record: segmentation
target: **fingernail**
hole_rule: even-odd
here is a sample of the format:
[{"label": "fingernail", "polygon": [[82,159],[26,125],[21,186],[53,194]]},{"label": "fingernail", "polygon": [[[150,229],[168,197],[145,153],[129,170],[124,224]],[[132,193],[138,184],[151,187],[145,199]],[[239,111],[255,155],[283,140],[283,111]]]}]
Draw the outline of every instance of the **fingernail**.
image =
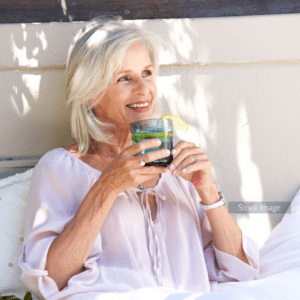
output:
[{"label": "fingernail", "polygon": [[169,167],[170,171],[171,170],[174,168],[174,164],[172,162]]},{"label": "fingernail", "polygon": [[161,140],[157,139],[156,138],[156,142],[159,144],[161,144]]},{"label": "fingernail", "polygon": [[176,153],[176,149],[173,149],[172,152],[172,154],[175,154]]},{"label": "fingernail", "polygon": [[184,172],[188,171],[187,170],[187,168],[185,168],[181,171]]},{"label": "fingernail", "polygon": [[170,155],[170,150],[167,149],[166,151],[167,155]]},{"label": "fingernail", "polygon": [[172,174],[175,175],[177,172],[177,170],[174,170]]}]

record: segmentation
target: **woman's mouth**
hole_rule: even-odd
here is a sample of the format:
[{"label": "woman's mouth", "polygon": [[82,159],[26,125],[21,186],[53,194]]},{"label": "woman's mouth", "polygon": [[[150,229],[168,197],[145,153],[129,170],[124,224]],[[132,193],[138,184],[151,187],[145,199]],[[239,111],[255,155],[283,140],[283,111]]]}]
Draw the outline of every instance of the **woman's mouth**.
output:
[{"label": "woman's mouth", "polygon": [[134,104],[127,105],[125,106],[132,110],[138,113],[140,113],[147,112],[149,109],[150,105],[149,101],[145,101],[147,102],[142,102]]}]

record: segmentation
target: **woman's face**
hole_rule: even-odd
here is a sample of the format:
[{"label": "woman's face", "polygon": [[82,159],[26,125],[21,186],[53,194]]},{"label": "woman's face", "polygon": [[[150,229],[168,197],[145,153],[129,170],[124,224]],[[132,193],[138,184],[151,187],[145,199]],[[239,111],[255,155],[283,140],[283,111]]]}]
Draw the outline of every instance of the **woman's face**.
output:
[{"label": "woman's face", "polygon": [[[154,71],[148,52],[141,42],[136,42],[127,48],[126,53],[122,61],[120,71],[114,75],[114,78],[99,103],[94,107],[94,111],[97,117],[100,117],[100,120],[121,126],[128,125],[135,121],[151,118],[157,92],[157,88],[153,74]],[[147,106],[139,108],[129,107],[135,104],[142,104]],[[93,103],[99,95],[90,100]]]}]

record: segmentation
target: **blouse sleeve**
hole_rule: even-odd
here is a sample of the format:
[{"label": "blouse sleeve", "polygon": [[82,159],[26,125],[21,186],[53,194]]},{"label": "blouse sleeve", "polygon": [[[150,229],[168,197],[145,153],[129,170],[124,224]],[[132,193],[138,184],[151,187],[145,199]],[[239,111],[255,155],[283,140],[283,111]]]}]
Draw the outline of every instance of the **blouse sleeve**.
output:
[{"label": "blouse sleeve", "polygon": [[215,281],[220,283],[232,281],[247,281],[256,279],[259,271],[259,250],[255,241],[254,241],[242,232],[242,243],[245,254],[250,264],[250,265],[246,263],[234,256],[221,251],[215,247],[213,239],[212,230],[207,216],[204,209],[200,205],[201,198],[194,186],[189,181],[188,186],[191,197],[198,215],[203,248],[204,254],[204,258],[206,263],[209,279],[211,281]]},{"label": "blouse sleeve", "polygon": [[[39,163],[35,166],[29,191],[27,198],[27,204],[25,222],[24,244],[22,253],[19,259],[19,265],[22,270],[21,283],[41,299],[46,299],[59,292],[58,288],[54,280],[50,277],[45,269],[47,254],[52,242],[64,229],[73,218],[82,201],[92,185],[91,175],[87,174],[84,168],[80,168],[80,164],[70,157],[70,154],[58,152],[58,148],[49,152],[40,159]],[[92,249],[84,265],[85,268],[83,272],[78,274],[77,283],[82,278],[81,274],[86,273],[84,278],[91,284],[98,278],[98,272],[96,261],[101,255],[101,238],[99,233],[95,241]],[[68,285],[73,280],[70,278]],[[68,289],[67,285],[64,289]]]},{"label": "blouse sleeve", "polygon": [[247,281],[257,279],[259,264],[259,250],[257,244],[255,242],[242,232],[242,243],[245,254],[250,264],[250,265],[244,262],[238,258],[217,249],[214,244],[211,228],[209,221],[203,209],[202,210],[202,215],[201,228],[204,251],[204,256],[206,263],[210,282],[211,281],[223,282],[236,281]]}]

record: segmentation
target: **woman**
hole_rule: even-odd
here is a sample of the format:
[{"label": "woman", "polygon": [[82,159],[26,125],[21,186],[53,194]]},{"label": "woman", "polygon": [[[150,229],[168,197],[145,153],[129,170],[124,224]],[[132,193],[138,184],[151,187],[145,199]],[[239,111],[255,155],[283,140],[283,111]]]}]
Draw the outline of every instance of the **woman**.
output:
[{"label": "woman", "polygon": [[[210,292],[218,282],[252,280],[258,272],[258,250],[256,244],[242,233],[224,205],[211,178],[210,162],[202,149],[191,143],[181,140],[172,151],[174,158],[169,167],[144,167],[144,163],[168,156],[170,152],[164,149],[137,156],[139,152],[145,149],[157,147],[159,143],[156,139],[144,140],[132,146],[130,123],[139,120],[152,118],[157,91],[155,77],[158,71],[157,37],[133,25],[122,23],[121,19],[105,20],[97,19],[88,24],[77,34],[69,52],[66,75],[68,102],[71,108],[72,133],[77,143],[67,148],[54,149],[43,156],[35,168],[28,197],[25,238],[23,253],[18,262],[23,270],[22,283],[42,299],[72,299],[72,295],[83,293],[83,299],[89,299],[93,293],[126,292],[145,287],[164,287],[183,292]],[[133,105],[141,103],[147,108],[140,112]],[[201,199],[203,204],[208,206],[206,211],[200,204]]]}]

